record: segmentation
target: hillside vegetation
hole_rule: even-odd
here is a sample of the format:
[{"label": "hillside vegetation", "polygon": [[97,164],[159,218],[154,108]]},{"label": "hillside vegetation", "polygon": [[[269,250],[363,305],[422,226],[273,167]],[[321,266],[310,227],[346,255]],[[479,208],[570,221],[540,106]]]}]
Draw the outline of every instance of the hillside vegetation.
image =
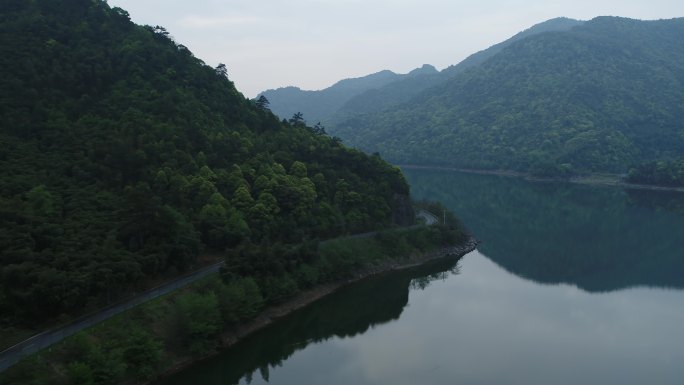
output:
[{"label": "hillside vegetation", "polygon": [[331,132],[337,132],[336,126],[345,120],[360,115],[380,112],[408,102],[423,92],[446,82],[451,78],[468,69],[479,65],[495,55],[505,48],[517,41],[535,34],[552,31],[565,31],[584,22],[566,18],[556,18],[535,25],[523,31],[504,41],[469,56],[457,64],[448,67],[439,72],[425,73],[415,76],[398,79],[384,86],[366,91],[348,100],[330,119],[329,125]]},{"label": "hillside vegetation", "polygon": [[0,7],[0,187],[0,326],[37,326],[56,317],[109,303],[161,276],[170,276],[194,266],[200,253],[221,253],[225,250],[266,250],[259,258],[242,260],[241,271],[261,271],[257,285],[276,284],[275,275],[286,283],[302,263],[305,253],[288,253],[289,246],[309,240],[374,230],[413,221],[406,184],[399,170],[379,159],[345,147],[299,120],[284,123],[266,109],[243,97],[228,78],[225,67],[210,68],[172,37],[163,27],[134,25],[125,11],[98,0],[47,1],[3,0]]},{"label": "hillside vegetation", "polygon": [[516,41],[535,34],[551,31],[565,31],[584,22],[566,18],[556,18],[535,25],[498,44],[473,54],[462,61],[439,72],[433,66],[426,64],[403,75],[397,74],[387,70],[358,78],[342,80],[325,89],[317,91],[306,91],[292,86],[261,92],[269,100],[272,111],[281,118],[288,119],[298,112],[302,113],[304,118],[313,123],[321,122],[335,132],[335,125],[346,119],[363,114],[379,112],[407,102],[424,91],[447,81],[457,74],[482,63]]},{"label": "hillside vegetation", "polygon": [[483,63],[459,74],[443,84],[428,90],[403,105],[377,113],[353,117],[335,126],[333,132],[349,144],[370,152],[379,152],[392,162],[488,169],[520,170],[539,175],[565,175],[586,171],[625,172],[632,165],[660,159],[679,158],[684,152],[684,86],[684,19],[645,21],[601,16],[569,30],[539,33],[517,41]]}]

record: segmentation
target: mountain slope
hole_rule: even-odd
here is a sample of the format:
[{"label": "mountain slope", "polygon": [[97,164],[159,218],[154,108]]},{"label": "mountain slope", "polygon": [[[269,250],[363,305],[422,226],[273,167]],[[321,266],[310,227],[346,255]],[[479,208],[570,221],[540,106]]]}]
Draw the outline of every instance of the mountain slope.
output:
[{"label": "mountain slope", "polygon": [[389,70],[385,70],[362,77],[342,80],[327,88],[319,91],[302,90],[297,87],[287,87],[269,90],[259,93],[269,99],[271,111],[283,119],[288,119],[298,112],[302,113],[305,119],[313,124],[324,121],[338,109],[348,99],[366,90],[376,88],[396,80],[401,76]]},{"label": "mountain slope", "polygon": [[440,72],[430,65],[426,64],[404,75],[394,73],[387,70],[358,78],[342,80],[330,87],[319,91],[302,90],[297,87],[287,87],[265,91],[260,94],[269,99],[271,111],[283,119],[288,119],[300,111],[306,120],[312,123],[322,122],[327,126],[333,126],[339,121],[361,114],[376,112],[406,102],[423,91],[446,81],[456,74],[470,67],[480,64],[510,44],[525,37],[541,32],[567,30],[583,22],[565,18],[557,18],[536,25],[503,42],[472,55],[459,64],[447,68]]},{"label": "mountain slope", "polygon": [[347,118],[363,114],[378,112],[406,102],[423,91],[437,85],[443,83],[446,79],[442,72],[436,72],[430,73],[425,73],[396,80],[382,87],[368,90],[347,100],[329,119],[329,126],[334,132],[336,123]]},{"label": "mountain slope", "polygon": [[372,230],[413,220],[406,208],[408,188],[400,172],[377,157],[366,156],[298,122],[287,124],[243,97],[226,77],[225,67],[209,68],[185,47],[173,41],[164,28],[134,25],[125,11],[98,0],[46,1],[4,0],[0,7],[0,144],[0,325],[36,325],[59,315],[105,304],[161,276],[174,274],[195,264],[201,252],[221,253],[244,244],[259,244],[274,251],[246,263],[243,269],[256,269],[264,277],[288,275],[303,262],[292,252],[283,258],[283,245],[318,238]]},{"label": "mountain slope", "polygon": [[378,151],[394,162],[492,169],[522,170],[544,175],[555,175],[587,171],[625,172],[629,165],[655,159],[681,156],[684,151],[684,129],[681,124],[684,119],[684,63],[684,19],[641,21],[610,17],[600,17],[566,31],[540,33],[515,42],[487,61],[424,93],[396,109],[349,119],[335,126],[333,133],[341,137],[350,144],[371,152]]},{"label": "mountain slope", "polygon": [[335,113],[349,100],[357,95],[377,89],[402,79],[410,79],[427,77],[437,74],[437,70],[432,66],[426,64],[406,74],[399,74],[386,70],[359,78],[344,79],[325,89],[317,91],[302,90],[296,87],[288,87],[265,91],[260,94],[264,96],[269,100],[271,109],[275,114],[284,119],[288,119],[296,113],[301,112],[306,120],[313,124],[320,122],[328,124]]},{"label": "mountain slope", "polygon": [[363,114],[378,112],[407,102],[424,91],[447,81],[452,77],[470,68],[481,64],[498,53],[506,47],[521,39],[536,34],[551,31],[565,31],[584,22],[566,18],[555,18],[533,26],[500,43],[471,55],[457,64],[446,68],[440,72],[432,73],[399,79],[379,88],[366,91],[348,100],[336,113],[331,119],[330,131],[334,133],[336,124],[348,118]]},{"label": "mountain slope", "polygon": [[576,20],[563,17],[559,17],[542,22],[516,34],[512,37],[504,41],[469,56],[465,59],[457,64],[446,68],[441,72],[449,78],[469,68],[474,67],[483,63],[500,52],[505,48],[518,41],[533,35],[546,32],[559,31],[567,31],[574,27],[582,25],[585,21]]}]

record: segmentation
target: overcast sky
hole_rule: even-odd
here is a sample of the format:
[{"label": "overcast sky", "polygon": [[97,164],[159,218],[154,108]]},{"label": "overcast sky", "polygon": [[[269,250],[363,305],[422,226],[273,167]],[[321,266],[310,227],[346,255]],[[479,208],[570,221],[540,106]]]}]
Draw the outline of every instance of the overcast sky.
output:
[{"label": "overcast sky", "polygon": [[178,43],[186,45],[196,56],[214,67],[220,62],[227,64],[229,76],[244,95],[251,97],[266,89],[292,85],[305,89],[322,89],[343,78],[362,76],[385,69],[403,74],[427,62],[440,69],[458,62],[471,54],[508,38],[516,33],[542,21],[561,16],[584,20],[603,15],[621,16],[642,19],[684,17],[684,1],[678,0],[372,0],[109,0],[110,7],[118,6],[130,12],[133,21],[139,24],[161,25],[167,29]]}]

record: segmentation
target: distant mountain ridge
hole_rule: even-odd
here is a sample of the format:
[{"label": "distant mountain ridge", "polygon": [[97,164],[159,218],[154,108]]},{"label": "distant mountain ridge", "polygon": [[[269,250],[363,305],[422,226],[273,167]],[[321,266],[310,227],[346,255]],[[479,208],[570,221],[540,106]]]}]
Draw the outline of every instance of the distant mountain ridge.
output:
[{"label": "distant mountain ridge", "polygon": [[333,114],[349,99],[368,90],[378,88],[403,78],[423,75],[427,73],[437,73],[436,69],[428,64],[416,69],[405,75],[397,74],[389,70],[385,70],[362,77],[345,79],[339,81],[331,86],[319,91],[304,90],[293,86],[267,90],[259,94],[264,96],[269,100],[271,112],[286,120],[296,113],[301,112],[306,120],[313,124],[320,121],[326,121]]},{"label": "distant mountain ridge", "polygon": [[321,122],[332,127],[338,122],[352,116],[379,111],[406,102],[423,91],[446,81],[450,78],[466,69],[480,64],[517,40],[542,32],[567,30],[584,22],[567,18],[555,18],[533,26],[500,43],[471,55],[458,64],[450,66],[441,71],[436,70],[434,66],[426,64],[403,75],[386,70],[362,77],[342,80],[327,88],[319,91],[310,91],[302,90],[297,87],[286,87],[273,90],[267,90],[261,93],[270,101],[271,110],[277,115],[285,119],[290,118],[294,113],[302,112],[305,119],[311,123]]},{"label": "distant mountain ridge", "polygon": [[584,21],[572,19],[564,17],[558,17],[535,25],[525,30],[520,32],[508,39],[471,55],[456,65],[445,68],[442,72],[450,77],[467,69],[481,64],[498,53],[505,48],[518,41],[533,35],[546,32],[559,31],[566,31],[577,26],[584,24]]},{"label": "distant mountain ridge", "polygon": [[[585,171],[624,172],[632,165],[659,159],[674,159],[684,155],[684,44],[684,19],[645,21],[614,17],[599,17],[562,31],[547,31],[518,39],[485,61],[416,96],[408,102],[383,111],[349,117],[328,130],[353,145],[370,152],[379,152],[392,162],[476,168],[520,170],[540,175],[565,175]],[[562,21],[567,26],[575,23]]]},{"label": "distant mountain ridge", "polygon": [[481,64],[498,53],[506,47],[521,39],[540,33],[552,31],[565,31],[582,24],[582,21],[562,17],[549,20],[535,25],[498,44],[473,54],[457,64],[448,67],[438,73],[425,74],[425,76],[401,79],[377,89],[369,90],[350,99],[331,119],[332,126],[348,117],[379,111],[407,102],[424,91],[447,81],[452,77],[468,69]]}]

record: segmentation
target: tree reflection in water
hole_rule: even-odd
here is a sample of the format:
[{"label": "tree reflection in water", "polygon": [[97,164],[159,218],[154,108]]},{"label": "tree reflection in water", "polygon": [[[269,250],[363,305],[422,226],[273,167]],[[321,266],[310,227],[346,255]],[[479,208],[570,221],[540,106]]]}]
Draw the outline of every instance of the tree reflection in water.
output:
[{"label": "tree reflection in water", "polygon": [[415,198],[441,201],[460,218],[483,243],[477,248],[487,257],[510,272],[535,282],[549,284],[568,283],[590,292],[605,292],[640,286],[684,288],[684,209],[684,194],[659,191],[632,190],[603,186],[592,186],[555,182],[530,182],[517,178],[469,174],[435,170],[404,170]]},{"label": "tree reflection in water", "polygon": [[458,257],[448,257],[413,268],[389,273],[363,280],[340,290],[290,315],[245,339],[220,355],[199,363],[186,372],[181,372],[160,383],[165,385],[178,384],[238,384],[242,380],[250,384],[255,376],[259,376],[268,383],[271,368],[279,367],[296,352],[305,348],[311,344],[319,343],[334,338],[346,338],[361,334],[376,326],[390,322],[399,318],[408,302],[410,290],[422,290],[428,287],[432,282],[444,280],[450,275],[459,274]]}]

